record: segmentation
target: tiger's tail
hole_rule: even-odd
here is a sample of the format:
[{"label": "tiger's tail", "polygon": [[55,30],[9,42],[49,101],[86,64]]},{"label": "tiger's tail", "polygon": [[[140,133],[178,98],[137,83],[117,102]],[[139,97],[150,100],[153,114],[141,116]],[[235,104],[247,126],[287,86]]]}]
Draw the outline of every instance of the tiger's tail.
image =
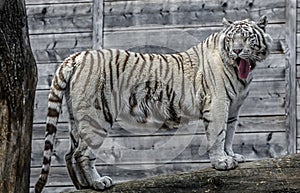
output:
[{"label": "tiger's tail", "polygon": [[42,170],[38,180],[35,185],[35,193],[41,193],[47,181],[48,176],[50,169],[51,158],[53,151],[55,141],[55,137],[57,130],[57,124],[62,103],[63,96],[65,92],[70,79],[71,79],[75,67],[81,62],[78,56],[82,53],[77,53],[72,55],[63,62],[58,68],[52,81],[50,89],[50,93],[48,99],[48,108],[46,126],[45,141],[44,145],[43,160]]}]

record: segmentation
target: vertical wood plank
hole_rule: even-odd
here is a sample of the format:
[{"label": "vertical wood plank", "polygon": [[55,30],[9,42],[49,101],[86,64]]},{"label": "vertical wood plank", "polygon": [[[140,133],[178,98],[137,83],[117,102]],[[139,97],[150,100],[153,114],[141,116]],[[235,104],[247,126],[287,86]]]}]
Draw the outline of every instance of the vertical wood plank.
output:
[{"label": "vertical wood plank", "polygon": [[93,5],[93,49],[98,49],[102,48],[103,42],[103,13],[104,15],[103,6],[103,0],[94,0]]},{"label": "vertical wood plank", "polygon": [[287,44],[286,55],[286,68],[287,66],[286,75],[286,104],[287,124],[286,122],[287,128],[287,151],[289,154],[296,153],[296,142],[297,118],[296,111],[297,113],[296,89],[296,28],[296,24],[297,20],[296,16],[297,6],[297,0],[286,0],[286,15],[287,20],[286,27],[286,40]]}]

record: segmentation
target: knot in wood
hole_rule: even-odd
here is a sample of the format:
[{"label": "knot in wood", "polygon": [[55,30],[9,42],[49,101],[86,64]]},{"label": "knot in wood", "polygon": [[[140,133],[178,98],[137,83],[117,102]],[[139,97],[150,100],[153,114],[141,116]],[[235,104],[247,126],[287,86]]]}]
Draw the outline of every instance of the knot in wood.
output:
[{"label": "knot in wood", "polygon": [[208,181],[209,184],[214,186],[214,188],[219,188],[223,186],[224,184],[224,182],[221,178],[217,177],[211,177],[213,178],[209,178]]}]

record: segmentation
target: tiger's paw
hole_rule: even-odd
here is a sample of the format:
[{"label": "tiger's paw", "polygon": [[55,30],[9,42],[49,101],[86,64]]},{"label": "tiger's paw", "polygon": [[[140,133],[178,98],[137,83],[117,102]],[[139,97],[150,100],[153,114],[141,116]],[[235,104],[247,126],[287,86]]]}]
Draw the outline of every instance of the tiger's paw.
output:
[{"label": "tiger's paw", "polygon": [[241,163],[245,162],[245,157],[243,155],[239,154],[235,154],[231,157],[233,157],[233,159],[239,163]]},{"label": "tiger's paw", "polygon": [[104,176],[102,177],[98,180],[97,181],[93,181],[92,185],[93,189],[98,190],[103,190],[108,188],[112,186],[113,184],[112,180],[111,178],[107,176]]},{"label": "tiger's paw", "polygon": [[213,162],[212,160],[212,165],[215,169],[220,170],[228,170],[236,168],[238,165],[238,163],[233,157],[229,156],[223,156],[219,158],[214,160]]}]

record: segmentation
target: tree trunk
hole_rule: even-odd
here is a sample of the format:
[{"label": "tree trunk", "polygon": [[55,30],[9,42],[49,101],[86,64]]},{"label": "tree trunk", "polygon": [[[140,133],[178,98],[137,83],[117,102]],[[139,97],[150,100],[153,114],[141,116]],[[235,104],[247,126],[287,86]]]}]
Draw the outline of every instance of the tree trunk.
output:
[{"label": "tree trunk", "polygon": [[0,145],[0,193],[29,193],[30,160],[31,152],[31,140],[35,91],[37,79],[37,73],[35,61],[30,47],[28,31],[25,4],[25,0],[0,0]]},{"label": "tree trunk", "polygon": [[[188,173],[176,174],[155,177],[143,180],[132,181],[125,183],[117,184],[110,189],[102,192],[107,193],[120,192],[125,193],[174,193],[178,193],[187,192],[185,193],[197,192],[201,193],[208,192],[248,193],[259,192],[270,192],[274,193],[276,192],[281,193],[286,192],[291,193],[296,192],[300,192],[300,154],[294,154],[296,155],[286,156],[282,158],[264,160],[240,164],[238,168],[228,171],[220,171],[210,168]],[[96,191],[90,190],[81,190],[77,191],[70,191],[67,193],[96,193]]]}]

